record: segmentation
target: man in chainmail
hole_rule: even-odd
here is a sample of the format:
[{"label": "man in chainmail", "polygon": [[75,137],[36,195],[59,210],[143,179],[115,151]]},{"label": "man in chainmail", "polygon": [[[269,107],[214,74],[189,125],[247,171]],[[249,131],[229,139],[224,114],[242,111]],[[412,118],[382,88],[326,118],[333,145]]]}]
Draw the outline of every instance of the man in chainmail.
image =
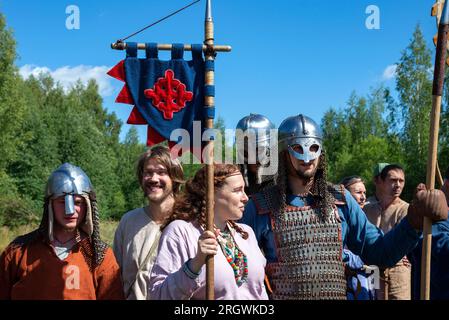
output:
[{"label": "man in chainmail", "polygon": [[267,259],[267,267],[266,271],[269,281],[268,285],[272,299],[346,299],[346,288],[343,250],[344,244],[354,253],[358,255],[368,264],[388,267],[393,265],[416,246],[421,233],[423,217],[427,216],[434,221],[447,219],[447,205],[443,193],[438,190],[427,191],[421,184],[417,190],[414,200],[408,210],[407,218],[402,220],[393,230],[385,234],[369,222],[358,204],[344,187],[328,183],[326,176],[326,160],[322,144],[322,134],[318,125],[310,118],[301,114],[284,119],[278,130],[279,149],[279,167],[277,184],[254,195],[245,208],[243,222],[253,227],[260,246],[264,252]]},{"label": "man in chainmail", "polygon": [[240,119],[236,127],[236,136],[237,154],[239,167],[245,182],[245,193],[249,196],[260,191],[266,187],[274,185],[275,181],[274,175],[270,172],[270,168],[277,165],[277,157],[271,157],[271,131],[275,129],[274,125],[266,116],[251,113],[251,114]]},{"label": "man in chainmail", "polygon": [[99,224],[99,215],[95,193],[89,178],[82,169],[66,162],[55,170],[50,176],[47,182],[43,216],[40,226],[37,230],[17,238],[5,249],[0,258],[0,299],[84,299],[88,300],[123,299],[119,269],[112,250],[100,239]]}]

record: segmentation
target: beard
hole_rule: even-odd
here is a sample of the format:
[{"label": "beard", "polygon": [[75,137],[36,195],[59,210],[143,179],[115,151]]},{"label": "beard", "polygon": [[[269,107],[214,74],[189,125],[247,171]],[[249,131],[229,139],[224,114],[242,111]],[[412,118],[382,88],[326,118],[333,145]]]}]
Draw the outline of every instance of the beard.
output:
[{"label": "beard", "polygon": [[314,177],[316,173],[318,168],[318,164],[314,163],[316,164],[312,170],[308,170],[308,169],[303,170],[300,168],[295,168],[289,154],[286,151],[285,156],[285,164],[287,168],[287,171],[289,175],[295,176],[303,180],[304,184],[305,185],[311,181]]},{"label": "beard", "polygon": [[[144,194],[145,196],[148,200],[149,201],[153,203],[162,203],[166,198],[170,196],[171,192],[167,189],[167,185],[151,184],[146,184],[144,190]],[[156,187],[160,189],[155,192],[151,192],[146,188],[153,188],[151,187]]]},{"label": "beard", "polygon": [[310,180],[314,177],[317,170],[317,167],[316,167],[312,170],[307,172],[303,172],[300,170],[295,170],[297,176],[304,180],[310,181],[308,180]]},{"label": "beard", "polygon": [[294,169],[293,167],[293,171],[296,175],[296,176],[302,180],[302,184],[305,186],[309,185],[311,187],[313,184],[314,178],[318,168],[316,165],[313,170],[302,171],[299,169]]}]

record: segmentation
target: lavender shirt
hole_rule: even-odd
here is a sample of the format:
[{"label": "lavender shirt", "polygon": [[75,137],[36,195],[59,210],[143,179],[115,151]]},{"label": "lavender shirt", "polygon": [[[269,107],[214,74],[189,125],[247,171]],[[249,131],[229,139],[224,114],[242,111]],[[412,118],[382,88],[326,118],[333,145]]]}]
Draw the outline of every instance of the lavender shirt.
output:
[{"label": "lavender shirt", "polygon": [[[189,259],[195,257],[198,245],[198,239],[203,230],[192,223],[181,220],[175,220],[164,229],[160,240],[157,258],[152,270],[149,288],[149,298],[155,300],[166,300],[205,299],[205,264],[202,268],[200,275],[194,280],[188,277],[182,269],[183,264]],[[214,268],[215,300],[268,300],[264,282],[266,260],[258,246],[254,232],[248,225],[238,224],[250,235],[245,241],[238,232],[233,232],[234,239],[241,250],[247,255],[248,263],[248,280],[239,287],[236,284],[233,270],[220,248],[214,258]]]}]

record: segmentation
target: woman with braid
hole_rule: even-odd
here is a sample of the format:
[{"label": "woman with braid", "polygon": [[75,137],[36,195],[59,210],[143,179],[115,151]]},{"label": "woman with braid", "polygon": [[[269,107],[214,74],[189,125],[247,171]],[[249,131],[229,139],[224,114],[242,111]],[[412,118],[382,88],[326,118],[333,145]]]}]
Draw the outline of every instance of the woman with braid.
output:
[{"label": "woman with braid", "polygon": [[45,299],[54,300],[65,299],[88,300],[123,299],[123,294],[119,269],[112,250],[100,239],[99,224],[99,216],[95,193],[92,187],[90,180],[83,170],[78,167],[65,163],[55,170],[50,176],[47,183],[43,217],[39,228],[31,233],[18,237],[6,248],[0,258],[0,300],[19,299]]},{"label": "woman with braid", "polygon": [[264,270],[266,261],[259,248],[254,233],[251,228],[245,225],[236,223],[242,216],[248,198],[244,191],[245,184],[238,167],[234,165],[216,164],[214,168],[214,216],[215,232],[205,231],[206,219],[206,167],[201,168],[192,179],[187,182],[185,192],[175,204],[172,215],[164,228],[161,238],[156,262],[152,270],[148,296],[152,299],[172,300],[191,299],[205,299],[205,263],[207,255],[214,255],[215,295],[216,300],[246,299],[268,299],[264,284]]}]

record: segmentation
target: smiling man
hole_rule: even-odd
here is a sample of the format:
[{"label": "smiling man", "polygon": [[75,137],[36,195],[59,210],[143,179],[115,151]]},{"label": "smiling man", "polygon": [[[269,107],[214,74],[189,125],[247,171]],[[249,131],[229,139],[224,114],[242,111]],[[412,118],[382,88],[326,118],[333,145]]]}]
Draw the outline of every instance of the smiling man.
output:
[{"label": "smiling man", "polygon": [[[388,164],[383,168],[378,176],[374,178],[376,189],[376,198],[364,207],[368,220],[386,233],[393,229],[407,214],[409,204],[400,198],[402,192],[405,185],[405,174],[404,170],[400,165],[394,164]],[[378,300],[411,300],[411,264],[405,256],[393,268],[380,269],[380,287],[376,294]]]},{"label": "smiling man", "polygon": [[121,288],[120,272],[112,251],[100,238],[99,227],[99,216],[95,195],[90,180],[83,170],[66,162],[53,172],[49,178],[47,184],[43,218],[38,229],[13,241],[5,250],[0,259],[0,299],[78,299],[123,299]]},{"label": "smiling man", "polygon": [[325,155],[322,149],[322,133],[318,125],[310,118],[301,114],[285,119],[279,127],[278,139],[279,143],[279,168],[277,185],[255,194],[246,206],[242,222],[252,226],[267,260],[266,272],[270,282],[271,298],[276,299],[346,299],[346,285],[343,262],[347,257],[343,256],[342,252],[345,245],[354,253],[360,256],[366,264],[391,267],[415,247],[419,239],[423,216],[429,216],[433,221],[447,219],[447,206],[444,195],[440,190],[419,191],[413,204],[409,208],[407,218],[402,220],[393,230],[386,234],[369,222],[358,204],[344,187],[327,183]]},{"label": "smiling man", "polygon": [[149,277],[155,260],[161,233],[160,227],[171,214],[176,195],[180,192],[180,187],[183,182],[183,170],[179,160],[171,158],[170,150],[163,146],[157,146],[143,153],[137,162],[137,177],[145,196],[148,201],[148,206],[135,209],[125,214],[122,218],[115,234],[113,247],[116,258],[121,268],[125,297],[130,300],[142,300],[147,299]]}]

